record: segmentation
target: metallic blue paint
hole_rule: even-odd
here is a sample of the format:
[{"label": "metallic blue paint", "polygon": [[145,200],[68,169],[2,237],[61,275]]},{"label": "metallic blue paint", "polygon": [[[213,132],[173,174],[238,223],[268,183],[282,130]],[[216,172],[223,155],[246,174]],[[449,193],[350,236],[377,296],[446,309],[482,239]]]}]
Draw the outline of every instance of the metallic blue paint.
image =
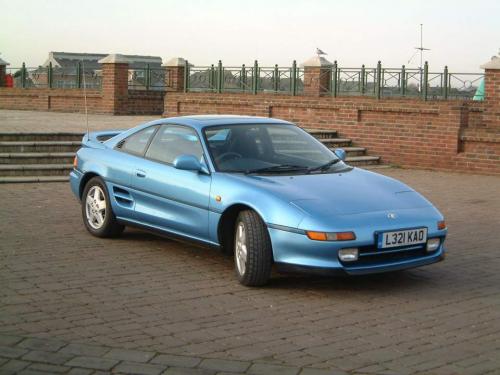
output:
[{"label": "metallic blue paint", "polygon": [[[219,245],[218,228],[223,213],[235,205],[244,205],[256,211],[267,225],[272,244],[274,261],[279,265],[311,270],[341,271],[350,274],[360,274],[398,270],[437,262],[443,258],[445,249],[443,243],[448,230],[437,230],[437,222],[444,218],[428,200],[406,185],[394,179],[358,168],[339,173],[324,173],[300,175],[251,175],[216,172],[202,134],[203,129],[208,126],[233,124],[271,124],[290,126],[294,124],[278,119],[238,116],[190,116],[156,120],[125,131],[94,132],[84,136],[82,148],[77,153],[78,166],[70,174],[71,189],[79,199],[83,189],[82,182],[89,173],[101,176],[106,183],[113,211],[118,219],[128,224],[133,224],[194,240],[210,245]],[[204,151],[203,172],[176,168],[172,165],[157,162],[116,150],[117,144],[134,133],[151,125],[176,124],[193,128],[199,137]],[[416,256],[375,260],[366,264],[342,263],[337,256],[338,249],[355,247],[369,249],[374,246],[373,254],[390,254],[376,249],[378,232],[417,227],[428,227],[428,238],[439,237],[443,240],[438,250],[427,254],[422,247]],[[330,232],[355,231],[356,239],[352,241],[312,241],[305,235],[308,230]],[[411,250],[403,248],[394,250],[398,255]]]}]

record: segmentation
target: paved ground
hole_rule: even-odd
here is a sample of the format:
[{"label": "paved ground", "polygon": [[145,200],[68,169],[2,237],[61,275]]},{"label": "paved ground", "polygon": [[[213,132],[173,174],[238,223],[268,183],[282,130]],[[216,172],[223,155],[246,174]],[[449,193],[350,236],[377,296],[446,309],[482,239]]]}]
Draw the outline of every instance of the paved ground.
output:
[{"label": "paved ground", "polygon": [[[0,110],[0,132],[28,132],[32,131],[47,132],[57,131],[64,132],[86,132],[86,119],[84,114],[35,111],[7,110]],[[151,120],[159,118],[161,116],[125,116],[99,115],[89,114],[88,119],[90,131],[105,129],[129,128]]]},{"label": "paved ground", "polygon": [[91,237],[82,226],[79,207],[66,184],[1,185],[0,250],[0,363],[2,373],[24,369],[29,373],[72,371],[83,375],[93,370],[156,374],[170,367],[167,373],[213,373],[217,370],[254,373],[317,374],[310,368],[329,369],[323,373],[466,374],[500,374],[500,241],[498,233],[500,226],[500,178],[494,177],[393,169],[384,172],[407,182],[428,196],[445,214],[450,227],[448,243],[449,255],[445,262],[412,271],[369,277],[347,278],[274,277],[268,288],[246,289],[234,280],[232,261],[215,251],[166,240],[138,230],[127,230],[120,240],[102,240]]}]

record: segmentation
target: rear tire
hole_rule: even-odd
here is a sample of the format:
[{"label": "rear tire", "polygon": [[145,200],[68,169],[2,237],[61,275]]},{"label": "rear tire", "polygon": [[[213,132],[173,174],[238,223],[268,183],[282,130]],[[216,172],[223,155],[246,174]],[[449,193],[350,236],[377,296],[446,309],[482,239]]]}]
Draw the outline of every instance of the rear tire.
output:
[{"label": "rear tire", "polygon": [[266,284],[270,278],[272,262],[272,245],[266,225],[255,211],[250,210],[246,210],[239,213],[236,221],[234,243],[234,254],[236,273],[238,279],[241,284],[248,286],[261,286]]},{"label": "rear tire", "polygon": [[108,192],[105,184],[102,178],[96,176],[90,179],[87,183],[83,191],[81,205],[84,224],[88,231],[94,236],[103,238],[116,237],[120,235],[124,230],[124,226],[117,222],[116,218],[112,210]]}]

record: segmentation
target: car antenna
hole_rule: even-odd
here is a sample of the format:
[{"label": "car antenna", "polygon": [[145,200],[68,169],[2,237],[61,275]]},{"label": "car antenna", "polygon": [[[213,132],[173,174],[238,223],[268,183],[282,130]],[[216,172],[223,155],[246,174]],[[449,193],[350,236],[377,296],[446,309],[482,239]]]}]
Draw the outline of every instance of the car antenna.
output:
[{"label": "car antenna", "polygon": [[84,100],[85,118],[86,122],[87,138],[89,137],[89,132],[90,134],[89,128],[88,115],[87,96],[86,87],[85,68],[83,58],[81,59],[82,65],[83,82]]}]

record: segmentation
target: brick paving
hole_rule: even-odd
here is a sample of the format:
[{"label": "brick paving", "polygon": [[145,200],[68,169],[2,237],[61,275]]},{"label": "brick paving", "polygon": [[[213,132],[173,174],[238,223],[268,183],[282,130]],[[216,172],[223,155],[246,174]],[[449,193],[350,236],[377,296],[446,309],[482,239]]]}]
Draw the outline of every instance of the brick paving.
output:
[{"label": "brick paving", "polygon": [[500,374],[500,241],[498,236],[500,204],[500,178],[435,172],[391,169],[383,172],[405,181],[428,196],[445,214],[450,227],[448,244],[449,255],[445,262],[423,268],[398,273],[366,277],[324,278],[275,275],[268,287],[257,289],[244,288],[235,281],[232,260],[214,251],[176,242],[129,228],[120,239],[104,240],[91,237],[82,226],[79,207],[65,183],[6,185],[0,186],[2,205],[0,221],[0,373],[61,373],[82,374],[112,372],[150,374],[199,374],[230,373],[267,374],[340,374],[351,373],[374,374]]},{"label": "brick paving", "polygon": [[[84,114],[35,111],[9,110],[0,110],[0,132],[51,132],[55,131],[64,132],[86,132],[86,119]],[[118,129],[129,128],[154,119],[160,118],[160,116],[116,116],[110,115],[88,114],[90,131],[109,129]]]},{"label": "brick paving", "polygon": [[[135,229],[127,229],[121,239],[105,240],[91,237],[83,227],[79,208],[66,183],[0,185],[0,374],[18,373],[27,374],[59,373],[78,374],[130,373],[145,374],[289,374],[312,375],[335,374],[500,374],[500,214],[500,177],[398,169],[389,169],[382,172],[405,181],[432,200],[446,216],[450,230],[447,242],[448,256],[444,262],[418,269],[376,276],[331,278],[275,275],[268,287],[256,289],[245,288],[235,281],[232,260],[215,251],[169,240]],[[109,127],[119,127],[118,123],[131,123],[135,118],[103,116]],[[0,131],[5,131],[5,113],[22,111],[0,111]],[[60,120],[76,121],[74,115],[62,114]]]}]

